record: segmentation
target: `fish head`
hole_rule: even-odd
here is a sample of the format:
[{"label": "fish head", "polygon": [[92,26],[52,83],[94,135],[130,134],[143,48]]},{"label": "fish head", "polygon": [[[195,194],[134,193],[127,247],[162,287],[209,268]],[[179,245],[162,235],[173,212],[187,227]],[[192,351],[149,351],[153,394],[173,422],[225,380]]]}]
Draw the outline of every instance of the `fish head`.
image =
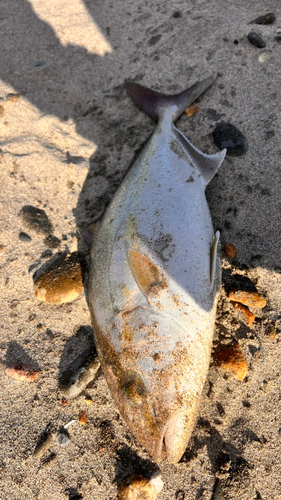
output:
[{"label": "fish head", "polygon": [[[130,429],[139,442],[143,445],[156,462],[161,462],[166,456],[169,463],[177,463],[184,453],[195,423],[201,393],[205,378],[203,352],[201,358],[195,351],[195,346],[186,340],[187,336],[184,327],[171,316],[148,307],[138,307],[120,316],[116,321],[111,333],[111,340],[101,349],[102,365],[106,380],[122,416]],[[117,337],[120,341],[118,346],[116,343]],[[110,351],[111,359],[107,356]]]}]

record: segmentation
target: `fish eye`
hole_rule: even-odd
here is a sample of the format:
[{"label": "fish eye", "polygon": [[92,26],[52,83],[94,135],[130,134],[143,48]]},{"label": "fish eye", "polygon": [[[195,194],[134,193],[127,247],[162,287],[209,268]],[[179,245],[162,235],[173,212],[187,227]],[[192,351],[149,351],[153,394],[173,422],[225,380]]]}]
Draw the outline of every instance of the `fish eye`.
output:
[{"label": "fish eye", "polygon": [[147,395],[147,391],[145,387],[144,383],[141,378],[137,373],[131,373],[127,375],[126,379],[123,384],[125,396],[128,402],[134,406],[138,406],[145,402]]}]

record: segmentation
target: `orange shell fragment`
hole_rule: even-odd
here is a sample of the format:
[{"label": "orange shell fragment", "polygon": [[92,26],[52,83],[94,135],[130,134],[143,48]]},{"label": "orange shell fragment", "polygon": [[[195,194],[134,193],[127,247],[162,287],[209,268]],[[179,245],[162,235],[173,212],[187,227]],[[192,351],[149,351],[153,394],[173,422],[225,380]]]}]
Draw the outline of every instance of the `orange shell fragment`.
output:
[{"label": "orange shell fragment", "polygon": [[245,314],[247,321],[248,325],[251,327],[255,319],[255,315],[251,312],[250,312],[248,308],[239,303],[235,302],[234,305],[235,310],[239,310],[241,311]]},{"label": "orange shell fragment", "polygon": [[266,303],[266,299],[255,292],[250,292],[239,290],[233,290],[233,291],[229,293],[228,298],[232,301],[238,302],[245,305],[249,307],[261,308],[265,307]]},{"label": "orange shell fragment", "polygon": [[243,381],[247,375],[248,371],[248,365],[243,353],[239,344],[235,344],[223,347],[216,355],[217,366],[223,369],[228,372],[230,372],[234,375],[237,380]]},{"label": "orange shell fragment", "polygon": [[190,117],[194,115],[199,109],[197,105],[196,104],[192,104],[185,110],[185,114]]},{"label": "orange shell fragment", "polygon": [[36,380],[40,377],[41,373],[41,372],[30,365],[22,363],[23,362],[19,362],[12,367],[10,367],[6,368],[6,374],[12,378],[13,378],[20,381],[28,382],[32,382]]}]

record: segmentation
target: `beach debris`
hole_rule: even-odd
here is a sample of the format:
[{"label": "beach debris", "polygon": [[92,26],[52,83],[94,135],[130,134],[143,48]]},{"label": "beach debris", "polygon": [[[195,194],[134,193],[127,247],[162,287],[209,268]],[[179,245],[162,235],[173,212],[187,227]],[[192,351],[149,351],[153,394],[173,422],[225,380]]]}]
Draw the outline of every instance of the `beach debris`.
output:
[{"label": "beach debris", "polygon": [[267,13],[267,14],[260,16],[250,22],[249,24],[253,24],[264,25],[272,24],[276,19],[276,17],[274,13]]},{"label": "beach debris", "polygon": [[271,54],[266,52],[259,54],[258,60],[260,63],[264,63],[271,59]]},{"label": "beach debris", "polygon": [[222,123],[216,127],[213,133],[214,142],[219,149],[222,150],[226,148],[227,152],[226,154],[230,156],[241,156],[245,154],[248,150],[248,144],[246,139],[242,133],[234,126],[230,124],[226,123]]},{"label": "beach debris", "polygon": [[86,425],[88,418],[87,413],[84,411],[82,411],[79,416],[79,423],[82,425]]},{"label": "beach debris", "polygon": [[250,43],[258,48],[265,48],[266,46],[266,45],[261,36],[258,34],[254,32],[250,32],[247,36],[248,40]]},{"label": "beach debris", "polygon": [[38,300],[56,304],[71,302],[75,300],[83,291],[83,284],[80,257],[77,251],[67,256],[64,255],[48,267],[36,280],[34,284],[34,291]]},{"label": "beach debris", "polygon": [[253,326],[252,325],[255,319],[255,315],[245,306],[240,303],[236,302],[234,302],[234,309],[237,310],[242,311],[244,314],[246,318],[247,322],[249,326]]},{"label": "beach debris", "polygon": [[12,378],[13,378],[20,381],[27,382],[31,382],[35,381],[40,377],[41,373],[41,371],[37,369],[33,366],[27,363],[21,362],[22,361],[17,361],[14,365],[6,368],[6,374]]},{"label": "beach debris", "polygon": [[244,380],[248,373],[248,365],[241,348],[239,344],[235,343],[236,344],[228,345],[223,347],[217,352],[216,357],[217,366],[225,371],[233,374],[235,378],[240,381]]},{"label": "beach debris", "polygon": [[94,402],[91,397],[86,397],[85,400],[84,400],[87,405],[92,405]]},{"label": "beach debris", "polygon": [[40,458],[48,451],[51,446],[52,445],[54,436],[51,430],[46,430],[40,437],[37,444],[35,449],[33,455],[36,458]]},{"label": "beach debris", "polygon": [[239,290],[232,290],[228,295],[229,300],[241,303],[242,304],[249,307],[259,308],[263,308],[265,307],[267,302],[266,299],[256,292],[250,292]]},{"label": "beach debris", "polygon": [[164,95],[141,86],[134,82],[126,82],[126,89],[135,104],[157,122],[155,131],[113,198],[104,215],[92,244],[89,283],[89,302],[97,346],[104,375],[122,416],[137,439],[147,450],[156,462],[161,462],[166,456],[169,463],[177,463],[183,455],[195,424],[202,391],[207,374],[213,333],[221,264],[217,254],[220,232],[214,232],[205,194],[205,188],[218,170],[225,156],[226,150],[210,156],[198,150],[172,123],[215,81],[213,75],[181,93],[174,95]]},{"label": "beach debris", "polygon": [[30,205],[27,205],[22,208],[18,214],[24,224],[28,229],[33,230],[37,233],[40,234],[48,235],[53,232],[53,227],[44,210]]},{"label": "beach debris", "polygon": [[64,393],[66,397],[73,398],[80,394],[86,387],[95,377],[100,366],[99,360],[97,356],[96,350],[94,347],[85,349],[69,366],[61,375],[59,379],[59,389]]},{"label": "beach debris", "polygon": [[20,94],[16,93],[9,93],[6,97],[6,101],[9,101],[14,103],[18,101],[20,97]]},{"label": "beach debris", "polygon": [[237,253],[236,247],[231,243],[227,243],[224,248],[224,252],[227,258],[230,259],[234,259],[236,257]]},{"label": "beach debris", "polygon": [[122,482],[118,490],[118,500],[155,500],[163,488],[164,484],[159,473],[157,473],[149,479],[145,478],[139,474],[134,474]]},{"label": "beach debris", "polygon": [[57,432],[57,440],[60,446],[63,447],[70,443],[70,437],[68,432],[66,426],[61,426]]},{"label": "beach debris", "polygon": [[33,240],[32,239],[28,234],[24,232],[20,232],[19,235],[20,242],[21,241],[25,243],[28,243]]},{"label": "beach debris", "polygon": [[185,111],[185,114],[189,117],[193,116],[194,114],[198,112],[199,109],[197,105],[193,103],[193,104],[188,107]]}]

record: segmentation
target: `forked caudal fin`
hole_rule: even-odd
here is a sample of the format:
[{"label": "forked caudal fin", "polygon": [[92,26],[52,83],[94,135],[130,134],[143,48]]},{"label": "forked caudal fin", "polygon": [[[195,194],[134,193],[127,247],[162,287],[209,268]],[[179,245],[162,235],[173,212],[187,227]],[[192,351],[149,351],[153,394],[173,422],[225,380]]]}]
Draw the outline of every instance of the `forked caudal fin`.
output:
[{"label": "forked caudal fin", "polygon": [[194,85],[182,92],[174,95],[165,95],[151,90],[133,82],[125,82],[126,89],[128,94],[136,105],[156,122],[164,113],[168,108],[170,111],[172,120],[175,121],[184,111],[192,103],[213,83],[216,78],[216,75],[212,75],[200,82],[196,82]]}]

